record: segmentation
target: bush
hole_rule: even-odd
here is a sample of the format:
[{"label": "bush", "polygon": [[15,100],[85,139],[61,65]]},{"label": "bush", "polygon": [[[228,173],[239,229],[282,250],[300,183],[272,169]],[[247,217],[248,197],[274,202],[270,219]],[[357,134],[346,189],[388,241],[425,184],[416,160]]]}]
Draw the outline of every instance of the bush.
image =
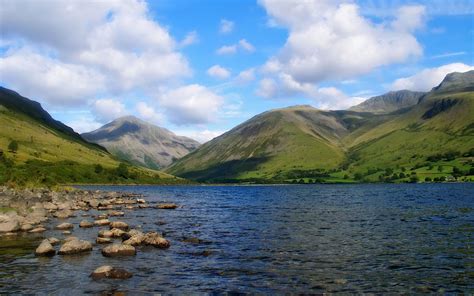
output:
[{"label": "bush", "polygon": [[120,163],[116,170],[116,175],[123,178],[128,179],[129,177],[129,173],[128,166],[124,163]]},{"label": "bush", "polygon": [[17,141],[14,140],[10,142],[8,146],[8,150],[13,153],[16,153],[18,149],[18,145],[19,146]]},{"label": "bush", "polygon": [[98,164],[97,163],[94,167],[94,170],[96,174],[99,174],[103,172],[103,168],[102,165]]},{"label": "bush", "polygon": [[426,177],[425,180],[425,182],[430,182],[433,180],[429,177]]}]

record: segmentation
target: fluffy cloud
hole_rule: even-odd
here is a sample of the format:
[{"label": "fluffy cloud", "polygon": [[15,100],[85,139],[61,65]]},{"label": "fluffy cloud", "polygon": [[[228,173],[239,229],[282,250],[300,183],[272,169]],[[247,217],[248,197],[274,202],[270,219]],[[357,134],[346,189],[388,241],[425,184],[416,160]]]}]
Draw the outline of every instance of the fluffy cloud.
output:
[{"label": "fluffy cloud", "polygon": [[181,46],[184,47],[194,44],[199,42],[199,37],[196,31],[190,31],[180,43]]},{"label": "fluffy cloud", "polygon": [[226,45],[228,46],[223,46],[216,50],[216,53],[220,55],[222,55],[233,54],[237,52],[237,46],[235,45]]},{"label": "fluffy cloud", "polygon": [[239,42],[239,47],[248,52],[252,52],[255,51],[255,47],[245,39],[241,39]]},{"label": "fluffy cloud", "polygon": [[139,117],[146,121],[159,125],[163,122],[163,115],[155,111],[153,107],[149,105],[145,102],[138,102],[135,108]]},{"label": "fluffy cloud", "polygon": [[52,105],[79,105],[84,103],[102,89],[104,78],[99,72],[84,66],[75,64],[65,63],[47,56],[38,54],[26,49],[22,49],[14,52],[9,52],[4,56],[0,58],[0,66],[1,80],[13,89],[18,91],[23,95],[34,99],[38,99]]},{"label": "fluffy cloud", "polygon": [[235,54],[239,49],[250,53],[255,51],[255,47],[249,42],[245,39],[241,39],[237,44],[225,45],[216,50],[216,53],[220,55],[233,54]]},{"label": "fluffy cloud", "polygon": [[393,82],[390,88],[393,90],[399,90],[406,89],[416,91],[428,91],[439,84],[444,78],[448,74],[452,72],[466,72],[472,70],[474,70],[474,66],[467,65],[462,63],[453,63],[438,67],[425,69],[418,73],[414,75],[407,77],[398,79]]},{"label": "fluffy cloud", "polygon": [[219,28],[219,32],[222,34],[226,34],[232,32],[234,28],[234,22],[225,19],[221,19]]},{"label": "fluffy cloud", "polygon": [[99,122],[104,123],[111,121],[123,116],[127,115],[126,109],[123,103],[113,99],[100,99],[96,101],[92,106],[93,112]]},{"label": "fluffy cloud", "polygon": [[393,20],[382,23],[374,23],[361,15],[357,4],[326,0],[298,1],[260,0],[260,4],[264,7],[274,22],[289,29],[289,37],[278,55],[269,59],[265,68],[275,73],[284,73],[300,83],[316,83],[330,79],[344,79],[367,73],[380,66],[403,62],[412,57],[419,57],[423,50],[412,33],[423,24],[424,14],[424,8],[420,6],[409,6],[401,7]]},{"label": "fluffy cloud", "polygon": [[[166,84],[171,80],[179,79],[192,74],[187,61],[177,50],[177,45],[166,29],[150,18],[146,2],[135,0],[92,1],[85,5],[81,0],[61,1],[44,1],[25,0],[21,1],[3,1],[0,10],[0,26],[2,30],[2,39],[7,40],[10,45],[2,59],[19,60],[24,58],[25,47],[47,62],[49,67],[38,67],[39,62],[18,64],[8,63],[8,68],[2,68],[2,73],[7,81],[18,72],[38,74],[36,77],[52,76],[51,69],[63,69],[67,72],[60,93],[65,98],[78,96],[76,86],[83,81],[93,80],[92,86],[101,83],[103,91],[114,94],[118,94],[138,88],[153,88]],[[45,98],[59,91],[56,83],[42,85],[22,84],[16,81],[17,90],[21,92],[28,91]],[[82,91],[82,96],[92,95],[91,93]],[[191,35],[185,43],[191,42]],[[53,97],[52,101],[57,102]]]},{"label": "fluffy cloud", "polygon": [[203,130],[178,130],[177,129],[176,134],[194,139],[201,143],[204,143],[224,133],[224,131],[216,130],[211,130],[205,129]]},{"label": "fluffy cloud", "polygon": [[241,83],[247,83],[251,81],[255,80],[255,70],[254,68],[250,68],[240,72],[237,77],[237,81]]},{"label": "fluffy cloud", "polygon": [[161,106],[167,111],[168,120],[178,125],[195,124],[202,124],[212,122],[218,117],[219,110],[223,103],[224,99],[220,96],[202,85],[196,84],[192,84],[171,90],[165,93],[158,98]]},{"label": "fluffy cloud", "polygon": [[259,81],[259,86],[256,92],[257,95],[267,98],[281,98],[301,96],[312,99],[316,107],[327,110],[341,110],[357,104],[365,100],[365,98],[359,97],[348,96],[338,89],[334,87],[321,87],[319,88],[310,83],[301,83],[295,80],[289,75],[280,73],[276,78],[264,78]]},{"label": "fluffy cloud", "polygon": [[73,119],[73,120],[68,121],[64,122],[69,126],[73,128],[75,132],[82,133],[89,132],[97,129],[101,127],[102,125],[101,123],[97,122],[92,118],[88,116],[84,116],[82,117]]},{"label": "fluffy cloud", "polygon": [[229,77],[230,77],[231,74],[230,71],[225,68],[220,66],[221,65],[214,65],[207,70],[207,74],[212,77],[221,79],[225,79]]}]

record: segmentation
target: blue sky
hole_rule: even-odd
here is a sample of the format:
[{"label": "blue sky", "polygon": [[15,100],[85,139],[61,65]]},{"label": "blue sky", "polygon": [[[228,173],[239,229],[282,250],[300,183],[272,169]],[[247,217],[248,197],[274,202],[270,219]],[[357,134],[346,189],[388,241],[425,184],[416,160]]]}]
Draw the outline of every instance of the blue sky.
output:
[{"label": "blue sky", "polygon": [[316,0],[310,1],[271,0],[248,1],[218,1],[177,0],[151,1],[125,0],[119,1],[0,0],[0,84],[41,103],[52,115],[80,132],[90,131],[120,116],[132,115],[203,142],[266,110],[300,104],[308,104],[320,109],[344,109],[372,96],[399,89],[407,89],[425,91],[438,84],[448,72],[474,70],[474,4],[471,0],[449,1],[387,1],[383,0],[345,1]]}]

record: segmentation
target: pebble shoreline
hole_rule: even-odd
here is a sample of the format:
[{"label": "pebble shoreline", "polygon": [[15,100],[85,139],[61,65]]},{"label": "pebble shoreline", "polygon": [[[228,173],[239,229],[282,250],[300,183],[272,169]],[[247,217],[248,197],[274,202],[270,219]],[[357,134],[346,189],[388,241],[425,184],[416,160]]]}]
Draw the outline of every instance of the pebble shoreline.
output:
[{"label": "pebble shoreline", "polygon": [[[36,256],[52,257],[57,254],[62,256],[73,255],[80,255],[87,256],[93,248],[102,245],[101,254],[106,257],[127,256],[136,256],[138,246],[144,245],[153,246],[160,249],[166,249],[171,246],[170,242],[157,232],[149,232],[145,233],[138,229],[133,229],[126,223],[116,219],[125,216],[124,210],[138,210],[153,207],[141,195],[110,191],[65,190],[61,191],[53,191],[42,189],[33,189],[15,190],[5,187],[0,187],[0,239],[4,236],[14,236],[25,233],[40,234],[47,230],[43,223],[48,221],[56,223],[55,230],[59,230],[68,237],[61,240],[54,237],[44,238],[35,251]],[[100,266],[90,274],[93,279],[109,278],[114,279],[126,279],[134,275],[124,269],[110,266]],[[95,227],[99,230],[94,243],[70,235],[72,231]],[[92,216],[88,214],[83,214],[85,219],[76,225],[66,220],[77,216],[76,211],[81,211],[86,213],[91,210],[97,210],[99,214]],[[177,204],[163,203],[157,203],[154,208],[164,210],[172,210],[178,208]],[[114,239],[122,240],[118,244]]]}]

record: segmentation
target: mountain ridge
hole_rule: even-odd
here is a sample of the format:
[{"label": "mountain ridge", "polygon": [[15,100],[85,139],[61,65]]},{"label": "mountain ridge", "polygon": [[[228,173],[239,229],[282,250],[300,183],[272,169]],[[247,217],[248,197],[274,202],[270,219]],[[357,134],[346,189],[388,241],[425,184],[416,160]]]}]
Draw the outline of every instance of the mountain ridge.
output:
[{"label": "mountain ridge", "polygon": [[158,169],[168,166],[175,159],[182,157],[198,147],[200,143],[190,138],[176,135],[167,129],[152,124],[144,121],[133,116],[124,116],[106,124],[98,129],[94,131],[82,134],[82,137],[89,141],[103,146],[113,154],[118,157],[133,163],[139,165],[154,169]]}]

